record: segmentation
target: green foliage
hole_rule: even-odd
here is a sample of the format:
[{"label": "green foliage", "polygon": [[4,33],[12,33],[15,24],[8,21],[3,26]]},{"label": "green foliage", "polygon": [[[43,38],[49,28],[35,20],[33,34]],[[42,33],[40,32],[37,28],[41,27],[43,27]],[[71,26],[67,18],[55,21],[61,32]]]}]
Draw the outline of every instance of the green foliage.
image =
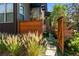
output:
[{"label": "green foliage", "polygon": [[46,44],[45,40],[42,36],[42,35],[35,34],[33,33],[34,34],[29,33],[28,35],[23,35],[23,37],[22,42],[26,49],[26,53],[30,56],[40,56],[45,55]]},{"label": "green foliage", "polygon": [[20,54],[19,51],[20,53],[21,43],[19,41],[20,38],[17,36],[12,35],[11,37],[11,35],[7,35],[5,39],[4,37],[3,40],[2,40],[8,50],[11,54],[12,55],[19,55]]},{"label": "green foliage", "polygon": [[[16,35],[12,35],[10,34],[9,36],[8,34],[6,35],[1,34],[3,35],[0,37],[0,54],[3,54],[1,55],[6,54],[9,53],[7,54],[14,56],[19,55],[23,55],[26,54],[24,55],[34,56],[38,56],[45,55],[46,47],[47,43],[46,45],[46,39],[43,38],[42,34],[39,35],[38,33],[34,34],[36,33],[29,33],[27,34],[23,34],[19,35],[21,34]],[[23,50],[22,51],[22,49],[23,49]],[[3,51],[3,52],[2,53],[2,51]],[[6,52],[7,52],[8,53],[6,53]],[[26,52],[27,53],[25,53],[25,52]],[[24,53],[24,54],[23,54],[23,53]]]},{"label": "green foliage", "polygon": [[77,55],[78,52],[79,54],[79,33],[77,32],[78,33],[74,33],[74,36],[68,40],[65,41],[65,54],[68,55]]},{"label": "green foliage", "polygon": [[62,55],[61,51],[59,47],[57,47],[57,52],[56,50],[57,56],[62,56]]},{"label": "green foliage", "polygon": [[52,21],[54,25],[56,23],[58,18],[62,16],[66,17],[67,15],[66,16],[67,12],[66,13],[67,7],[65,5],[61,4],[56,4],[53,8],[53,9],[50,16],[48,17],[48,21],[49,19],[51,23]]},{"label": "green foliage", "polygon": [[7,49],[5,45],[2,41],[2,39],[0,39],[0,52],[4,52],[8,50]]},{"label": "green foliage", "polygon": [[68,19],[72,19],[74,27],[76,30],[79,30],[78,26],[79,27],[78,23],[79,25],[79,4],[75,3],[69,3],[71,4],[66,4],[68,8],[68,14],[67,15],[69,16]]},{"label": "green foliage", "polygon": [[38,44],[34,41],[30,41],[27,48],[27,52],[29,56],[39,56],[44,55],[44,47],[43,46]]}]

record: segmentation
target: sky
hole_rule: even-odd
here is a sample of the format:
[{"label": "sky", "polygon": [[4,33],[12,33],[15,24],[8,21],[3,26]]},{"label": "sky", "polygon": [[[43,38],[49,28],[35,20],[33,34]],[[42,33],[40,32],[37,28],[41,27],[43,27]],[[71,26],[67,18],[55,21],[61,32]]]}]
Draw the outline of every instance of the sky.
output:
[{"label": "sky", "polygon": [[47,8],[49,12],[51,12],[53,8],[53,5],[54,7],[55,3],[47,3]]}]

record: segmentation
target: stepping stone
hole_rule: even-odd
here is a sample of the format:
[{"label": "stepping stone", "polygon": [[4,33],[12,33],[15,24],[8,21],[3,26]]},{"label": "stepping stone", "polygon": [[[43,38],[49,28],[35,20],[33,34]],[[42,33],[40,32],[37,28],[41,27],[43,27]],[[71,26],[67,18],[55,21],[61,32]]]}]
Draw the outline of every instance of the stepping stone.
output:
[{"label": "stepping stone", "polygon": [[45,52],[46,56],[55,56],[56,52],[57,51],[53,49],[50,49],[46,50],[46,54]]},{"label": "stepping stone", "polygon": [[56,47],[52,47],[52,46],[48,44],[46,52],[45,51],[46,56],[55,56],[56,52]]}]

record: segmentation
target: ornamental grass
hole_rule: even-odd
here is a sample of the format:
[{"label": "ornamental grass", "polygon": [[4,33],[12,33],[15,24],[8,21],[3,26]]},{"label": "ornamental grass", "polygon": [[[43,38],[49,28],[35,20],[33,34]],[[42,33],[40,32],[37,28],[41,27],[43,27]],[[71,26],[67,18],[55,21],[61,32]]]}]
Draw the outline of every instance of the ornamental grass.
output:
[{"label": "ornamental grass", "polygon": [[[46,47],[47,43],[45,37],[44,39],[42,34],[39,35],[38,33],[29,33],[27,34],[19,34],[15,35],[11,34],[4,34],[0,35],[0,50],[0,55],[3,54],[4,51],[5,55],[4,53],[5,56],[6,52],[7,50],[8,54],[8,55],[15,56],[23,55],[34,56],[40,56],[45,55]],[[3,51],[3,52],[2,53],[1,51]]]}]

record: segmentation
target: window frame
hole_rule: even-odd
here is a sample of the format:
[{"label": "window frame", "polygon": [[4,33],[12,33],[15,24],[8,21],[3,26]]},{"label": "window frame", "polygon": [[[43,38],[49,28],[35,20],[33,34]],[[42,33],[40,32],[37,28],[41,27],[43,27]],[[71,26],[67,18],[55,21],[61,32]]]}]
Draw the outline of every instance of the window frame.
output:
[{"label": "window frame", "polygon": [[[13,20],[10,22],[11,21],[7,21],[7,4],[9,3],[2,3],[4,6],[4,10],[5,8],[3,15],[4,13],[3,18],[4,16],[3,21],[4,22],[0,22],[0,23],[13,23],[15,21]],[[15,17],[13,16],[12,16],[13,18]],[[14,11],[11,12],[13,13]],[[13,5],[12,8],[13,9]],[[13,4],[13,3],[12,2],[12,4]]]},{"label": "window frame", "polygon": [[[24,21],[25,13],[24,15],[24,7],[22,3],[19,4],[19,22],[20,21]],[[24,16],[23,17],[23,19],[20,19],[20,15]],[[23,13],[20,13],[20,10],[23,12]],[[20,8],[22,8],[21,10]]]},{"label": "window frame", "polygon": [[32,12],[31,15],[32,13],[32,18],[36,18],[35,19],[39,18],[40,20],[41,13],[41,9],[39,8],[32,8]]},{"label": "window frame", "polygon": [[0,23],[4,23],[5,15],[5,3],[1,3],[1,6],[2,4],[4,8],[3,17],[3,22],[0,22]]}]

